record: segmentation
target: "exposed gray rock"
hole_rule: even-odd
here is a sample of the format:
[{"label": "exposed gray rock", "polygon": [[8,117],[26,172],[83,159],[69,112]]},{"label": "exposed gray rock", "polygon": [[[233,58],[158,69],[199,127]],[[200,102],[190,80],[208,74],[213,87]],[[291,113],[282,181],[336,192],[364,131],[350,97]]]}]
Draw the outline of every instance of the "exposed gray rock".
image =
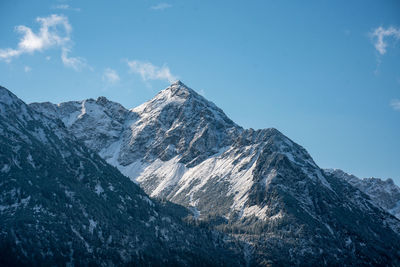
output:
[{"label": "exposed gray rock", "polygon": [[[33,110],[5,88],[0,87],[0,266],[62,266],[69,265],[86,266],[90,265],[103,266],[126,265],[172,265],[185,266],[189,265],[218,266],[244,264],[243,256],[238,242],[222,234],[190,226],[182,222],[182,218],[188,216],[188,211],[183,207],[169,203],[159,203],[151,199],[136,185],[70,134],[57,116],[47,117]],[[118,106],[99,98],[97,101],[88,101],[86,108],[89,115],[91,105],[104,107],[115,129],[121,129],[118,119],[125,118],[126,113]],[[107,133],[108,125],[91,120],[90,116],[81,116],[87,123],[98,125],[97,130]],[[95,131],[91,127],[90,137],[101,141],[101,133]],[[76,112],[74,105],[64,105],[71,112]],[[110,140],[115,137],[112,131],[105,139]],[[53,109],[53,105],[46,103],[43,107]]]},{"label": "exposed gray rock", "polygon": [[[120,134],[113,143],[93,138],[97,133],[97,128],[87,123],[107,116],[102,123],[111,127],[105,110],[100,107],[94,108],[100,112],[84,113],[94,118],[84,122],[82,112],[73,116],[62,107],[71,102],[46,108],[40,104],[34,104],[35,110],[41,110],[44,114],[51,113],[63,120],[74,116],[73,122],[68,128],[72,133],[98,152],[100,156],[139,184],[150,196],[163,198],[192,209],[194,224],[223,231],[248,242],[246,253],[248,262],[257,265],[363,265],[400,265],[400,222],[384,210],[376,206],[363,192],[333,175],[326,173],[317,166],[306,150],[275,129],[254,130],[242,128],[231,121],[221,110],[191,89],[178,81],[156,95],[153,99],[134,109],[128,111]],[[110,136],[103,140],[111,140]]]},{"label": "exposed gray rock", "polygon": [[388,179],[384,180],[377,178],[365,178],[361,179],[353,175],[348,174],[343,171],[339,169],[326,169],[325,171],[335,176],[348,182],[352,185],[356,187],[369,196],[373,202],[395,216],[400,220],[400,188],[394,183],[392,179]]}]

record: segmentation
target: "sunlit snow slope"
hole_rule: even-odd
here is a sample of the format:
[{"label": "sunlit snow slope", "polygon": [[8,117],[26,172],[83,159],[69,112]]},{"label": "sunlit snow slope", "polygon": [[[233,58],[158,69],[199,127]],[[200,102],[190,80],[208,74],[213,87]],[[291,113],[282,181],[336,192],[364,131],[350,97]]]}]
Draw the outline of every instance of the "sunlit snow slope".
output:
[{"label": "sunlit snow slope", "polygon": [[161,204],[152,200],[135,184],[82,143],[67,130],[61,121],[50,118],[33,110],[4,87],[0,87],[0,266],[78,266],[151,265],[184,266],[190,265],[199,266],[244,264],[242,253],[235,253],[235,248],[225,236],[189,226],[182,222],[180,214],[185,214],[185,209],[177,205]]},{"label": "sunlit snow slope", "polygon": [[167,199],[192,209],[194,217],[216,228],[243,238],[252,244],[248,251],[252,261],[258,264],[278,263],[295,264],[302,262],[316,264],[322,261],[340,265],[345,263],[356,264],[400,263],[399,221],[374,203],[363,192],[332,174],[326,173],[317,166],[306,150],[273,128],[260,130],[244,129],[230,120],[223,111],[178,80],[147,102],[136,108],[129,110],[104,98],[62,103],[58,105],[47,103],[35,103],[30,105],[36,110],[62,120],[71,132],[102,157],[136,182],[151,196]]}]

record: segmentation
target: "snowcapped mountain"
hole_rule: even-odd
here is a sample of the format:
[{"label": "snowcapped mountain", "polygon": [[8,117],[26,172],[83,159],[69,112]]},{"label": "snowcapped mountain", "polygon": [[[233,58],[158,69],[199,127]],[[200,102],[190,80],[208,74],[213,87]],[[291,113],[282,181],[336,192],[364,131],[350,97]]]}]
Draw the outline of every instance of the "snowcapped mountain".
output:
[{"label": "snowcapped mountain", "polygon": [[228,233],[249,243],[245,250],[248,263],[258,265],[300,264],[363,265],[400,265],[400,221],[375,205],[361,191],[333,175],[326,173],[317,166],[306,150],[275,129],[252,130],[244,129],[233,122],[218,107],[178,81],[156,95],[153,99],[136,108],[128,110],[117,104],[102,98],[58,104],[36,103],[29,105],[34,109],[49,116],[62,120],[69,131],[133,181],[138,182],[145,192],[154,197],[165,199],[190,208],[197,223]]},{"label": "snowcapped mountain", "polygon": [[368,195],[375,204],[383,208],[395,216],[400,220],[400,188],[394,183],[392,179],[383,180],[378,178],[365,178],[361,179],[353,175],[348,174],[341,170],[337,169],[328,169],[323,170],[337,177],[345,180],[362,191]]},{"label": "snowcapped mountain", "polygon": [[[70,134],[60,120],[45,116],[33,110],[5,88],[0,87],[0,266],[30,265],[99,265],[108,266],[128,264],[141,265],[223,265],[244,264],[242,253],[236,243],[231,242],[227,236],[187,225],[181,219],[188,214],[185,208],[169,203],[159,203],[151,199],[136,185]],[[123,116],[118,111],[118,106],[107,107],[110,116]],[[98,128],[106,132],[112,144],[112,132]],[[64,121],[65,125],[71,126],[73,122]],[[118,128],[117,122],[108,122]],[[73,107],[64,107],[72,111]],[[101,98],[97,104],[102,105]]]},{"label": "snowcapped mountain", "polygon": [[[190,205],[199,200],[192,197],[201,191],[201,187],[219,175],[230,177],[234,185],[227,194],[235,196],[234,206],[226,207],[225,216],[229,216],[232,211],[241,212],[243,216],[258,214],[254,208],[247,210],[246,203],[253,184],[251,180],[256,161],[266,147],[285,156],[291,162],[298,165],[301,170],[312,183],[321,183],[324,187],[331,188],[311,158],[303,148],[294,143],[275,129],[257,130],[245,130],[234,123],[215,105],[178,81],[159,93],[154,99],[132,110],[127,110],[118,104],[107,100],[103,97],[81,101],[63,103],[59,105],[46,103],[30,105],[35,109],[54,118],[60,118],[72,132],[89,147],[96,151],[111,164],[118,167],[122,172],[133,180],[139,182],[151,196],[172,199],[179,199],[182,204]],[[264,182],[269,183],[277,170],[271,169],[269,179]],[[238,177],[235,182],[231,177]],[[258,213],[263,218],[263,213]],[[192,184],[198,184],[195,188]]]}]

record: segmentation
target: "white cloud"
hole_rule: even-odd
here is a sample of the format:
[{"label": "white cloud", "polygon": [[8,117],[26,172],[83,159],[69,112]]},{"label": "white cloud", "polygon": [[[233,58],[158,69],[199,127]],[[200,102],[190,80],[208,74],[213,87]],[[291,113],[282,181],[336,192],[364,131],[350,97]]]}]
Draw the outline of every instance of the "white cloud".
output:
[{"label": "white cloud", "polygon": [[110,68],[107,68],[104,72],[103,76],[103,80],[111,84],[114,84],[120,81],[120,78],[117,72],[114,70]]},{"label": "white cloud", "polygon": [[70,51],[68,48],[64,47],[62,49],[61,58],[64,65],[68,67],[72,68],[77,71],[81,70],[82,68],[87,66],[86,60],[82,58],[78,57],[70,57],[67,55],[71,52]]},{"label": "white cloud", "polygon": [[24,69],[25,72],[30,72],[32,70],[31,67],[27,66],[25,66]]},{"label": "white cloud", "polygon": [[396,110],[400,111],[400,100],[398,99],[393,99],[390,104],[391,107],[395,110]]},{"label": "white cloud", "polygon": [[10,62],[11,60],[11,58],[19,56],[21,53],[21,51],[9,48],[5,49],[0,49],[0,60],[5,60],[6,62]]},{"label": "white cloud", "polygon": [[62,4],[54,6],[53,5],[53,9],[68,10],[76,11],[78,12],[82,10],[79,8],[74,8],[70,6],[67,4]]},{"label": "white cloud", "polygon": [[395,39],[400,39],[400,29],[399,29],[392,26],[391,27],[384,29],[386,28],[380,27],[376,28],[371,34],[371,38],[372,37],[374,41],[374,45],[377,51],[382,55],[386,54],[386,49],[388,44],[386,39],[391,37]]},{"label": "white cloud", "polygon": [[172,5],[167,3],[159,3],[159,4],[149,7],[154,10],[162,10],[172,7]]},{"label": "white cloud", "polygon": [[[72,29],[66,17],[57,15],[52,15],[45,18],[38,18],[35,20],[41,24],[41,26],[38,33],[36,34],[28,27],[22,25],[15,27],[16,31],[22,35],[19,41],[18,46],[16,49],[9,48],[5,49],[0,49],[0,59],[4,60],[9,61],[13,58],[25,53],[29,53],[31,54],[36,51],[41,51],[49,48],[55,46],[63,46],[67,44],[70,40],[70,33]],[[61,27],[63,30],[63,34],[61,34],[60,29]]]},{"label": "white cloud", "polygon": [[72,45],[70,35],[71,37],[72,28],[66,16],[62,15],[54,15],[54,14],[47,17],[39,17],[35,20],[41,25],[37,33],[33,32],[31,28],[21,25],[16,27],[17,32],[22,35],[16,49],[10,48],[0,49],[0,59],[9,62],[14,58],[24,54],[32,54],[37,51],[43,51],[50,48],[56,47],[61,48],[61,59],[65,66],[78,70],[82,67],[87,65],[84,59],[75,57],[68,57],[68,54]]},{"label": "white cloud", "polygon": [[171,83],[178,79],[177,78],[177,77],[173,75],[172,74],[169,68],[165,65],[161,67],[156,66],[149,62],[138,61],[134,60],[135,61],[128,61],[127,63],[131,72],[134,73],[139,74],[144,81],[151,80],[165,80]]}]

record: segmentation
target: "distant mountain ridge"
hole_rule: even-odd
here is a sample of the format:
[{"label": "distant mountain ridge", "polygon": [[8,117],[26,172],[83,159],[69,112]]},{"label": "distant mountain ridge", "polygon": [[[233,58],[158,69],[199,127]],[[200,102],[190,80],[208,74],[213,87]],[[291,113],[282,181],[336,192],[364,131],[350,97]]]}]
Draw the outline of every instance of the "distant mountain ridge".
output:
[{"label": "distant mountain ridge", "polygon": [[49,103],[34,103],[29,106],[42,114],[62,120],[69,131],[108,162],[136,182],[151,196],[169,200],[190,208],[196,221],[239,238],[249,244],[245,252],[248,264],[258,265],[306,265],[322,263],[333,265],[400,265],[400,221],[374,204],[366,194],[342,179],[319,168],[305,149],[273,128],[260,130],[244,129],[233,122],[216,106],[179,81],[158,93],[153,99],[129,111],[118,104],[101,97],[96,100],[72,101],[57,105]]},{"label": "distant mountain ridge", "polygon": [[400,220],[400,187],[395,184],[392,179],[383,180],[378,178],[365,178],[361,179],[353,175],[348,174],[341,170],[337,169],[326,169],[325,172],[331,173],[337,177],[345,180],[365,193],[372,199],[374,203],[383,208],[395,216]]}]

